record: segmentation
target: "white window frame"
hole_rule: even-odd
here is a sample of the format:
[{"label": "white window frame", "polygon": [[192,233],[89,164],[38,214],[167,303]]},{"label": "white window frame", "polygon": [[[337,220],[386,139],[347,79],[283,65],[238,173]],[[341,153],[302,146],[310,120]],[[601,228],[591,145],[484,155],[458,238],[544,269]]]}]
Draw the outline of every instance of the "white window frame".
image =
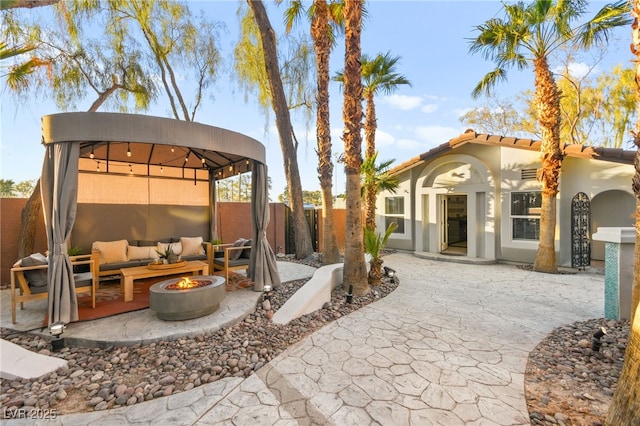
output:
[{"label": "white window frame", "polygon": [[[541,207],[530,207],[528,213],[529,214],[522,214],[518,215],[511,213],[513,212],[514,194],[526,194],[535,193],[539,196],[541,201],[542,194],[542,190],[519,190],[517,191],[511,191],[509,199],[509,228],[511,241],[518,242],[535,242],[539,241],[540,225],[541,211]],[[538,235],[538,239],[519,238],[515,238],[514,233],[515,219],[520,219],[537,220],[538,224],[537,231]]]},{"label": "white window frame", "polygon": [[[407,197],[394,195],[384,197],[384,231],[385,233],[388,225],[387,218],[396,218],[399,226],[391,235],[393,236],[404,235],[406,232],[405,214],[406,216],[405,199]],[[387,213],[387,199],[402,199],[402,213]]]}]

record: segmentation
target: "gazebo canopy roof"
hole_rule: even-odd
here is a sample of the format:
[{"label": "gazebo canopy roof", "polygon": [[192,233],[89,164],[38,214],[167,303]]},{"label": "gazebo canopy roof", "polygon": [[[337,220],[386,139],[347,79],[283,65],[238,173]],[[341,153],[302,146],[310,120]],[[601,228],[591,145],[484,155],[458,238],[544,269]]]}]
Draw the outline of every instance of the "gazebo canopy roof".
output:
[{"label": "gazebo canopy roof", "polygon": [[134,114],[94,112],[73,112],[48,115],[42,117],[42,135],[44,144],[80,142],[81,169],[88,167],[87,164],[102,166],[102,171],[109,171],[110,165],[127,165],[139,169],[141,164],[146,166],[146,175],[159,175],[166,168],[181,169],[184,176],[189,178],[195,175],[214,173],[218,179],[250,170],[253,160],[265,164],[265,147],[257,140],[236,132],[203,124],[166,118]]}]

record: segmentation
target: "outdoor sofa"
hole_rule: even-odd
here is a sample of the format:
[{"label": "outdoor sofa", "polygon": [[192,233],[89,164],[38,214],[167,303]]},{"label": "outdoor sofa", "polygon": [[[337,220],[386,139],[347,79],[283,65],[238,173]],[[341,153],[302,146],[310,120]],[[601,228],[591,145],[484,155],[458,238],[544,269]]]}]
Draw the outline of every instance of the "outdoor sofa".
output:
[{"label": "outdoor sofa", "polygon": [[92,245],[92,252],[97,254],[99,261],[99,276],[103,277],[120,275],[120,270],[124,268],[143,266],[155,261],[159,258],[158,252],[164,252],[167,246],[171,245],[173,251],[183,260],[189,261],[198,260],[207,262],[211,271],[213,262],[214,250],[211,243],[204,241],[202,237],[181,237],[162,239],[157,241],[143,240],[94,241]]}]

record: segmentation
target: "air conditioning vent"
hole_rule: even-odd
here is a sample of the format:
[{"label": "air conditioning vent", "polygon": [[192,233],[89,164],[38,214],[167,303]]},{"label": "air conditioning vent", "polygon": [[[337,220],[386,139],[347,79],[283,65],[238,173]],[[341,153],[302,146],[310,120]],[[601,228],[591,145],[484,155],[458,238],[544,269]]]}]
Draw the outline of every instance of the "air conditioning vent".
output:
[{"label": "air conditioning vent", "polygon": [[522,169],[521,172],[521,179],[523,180],[527,180],[536,179],[537,177],[537,169]]}]

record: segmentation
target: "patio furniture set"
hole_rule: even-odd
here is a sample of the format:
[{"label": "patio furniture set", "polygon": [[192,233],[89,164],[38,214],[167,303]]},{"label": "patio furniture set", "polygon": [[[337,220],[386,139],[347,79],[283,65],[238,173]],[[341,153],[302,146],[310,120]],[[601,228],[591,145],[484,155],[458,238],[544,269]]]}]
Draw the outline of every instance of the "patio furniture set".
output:
[{"label": "patio furniture set", "polygon": [[[249,265],[251,245],[251,240],[240,239],[231,244],[222,244],[214,245],[205,241],[200,237],[190,238],[183,237],[179,239],[172,239],[155,242],[137,241],[135,245],[123,240],[104,242],[94,242],[91,254],[70,257],[74,269],[84,266],[84,272],[74,274],[76,293],[90,292],[92,299],[92,308],[95,308],[95,295],[98,288],[100,277],[106,278],[119,279],[125,302],[133,302],[133,287],[136,280],[147,278],[189,274],[207,276],[210,271],[223,271],[226,283],[229,278],[229,271],[242,269],[247,270]],[[15,263],[11,271],[11,298],[12,322],[16,324],[16,309],[18,302],[22,310],[25,302],[46,299],[48,295],[47,274],[48,260],[44,255],[37,253]],[[159,264],[157,251],[162,253],[169,243],[174,251],[183,258],[176,264]]]}]

